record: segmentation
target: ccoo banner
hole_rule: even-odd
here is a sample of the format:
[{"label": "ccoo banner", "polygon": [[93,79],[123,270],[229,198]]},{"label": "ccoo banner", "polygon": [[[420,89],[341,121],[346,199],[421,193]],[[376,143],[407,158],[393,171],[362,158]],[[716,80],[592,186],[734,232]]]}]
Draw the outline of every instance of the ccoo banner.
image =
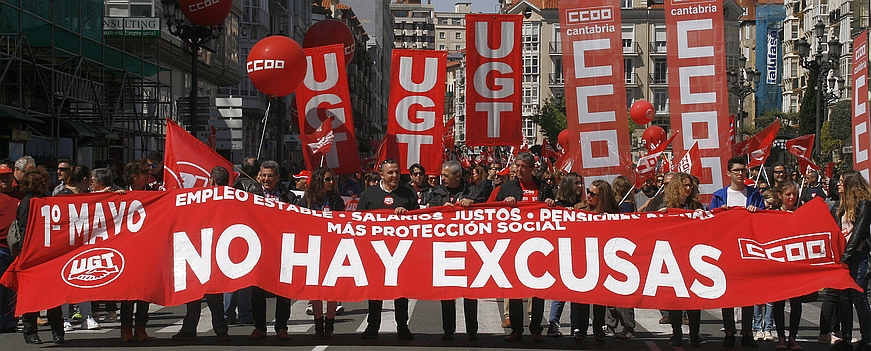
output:
[{"label": "ccoo banner", "polygon": [[854,39],[853,60],[852,64],[853,70],[852,74],[854,94],[852,113],[853,113],[852,123],[853,133],[853,167],[863,175],[865,179],[869,179],[869,169],[871,169],[871,159],[869,159],[869,149],[871,149],[871,131],[869,131],[869,113],[868,109],[869,99],[868,76],[868,31],[864,30],[861,34]]},{"label": "ccoo banner", "polygon": [[[483,204],[467,208],[437,207],[396,215],[391,211],[353,212],[314,211],[260,197],[228,186],[157,192],[130,192],[126,194],[92,194],[32,199],[23,250],[0,281],[18,292],[17,314],[49,308],[68,302],[92,300],[143,300],[164,305],[177,305],[201,298],[204,294],[231,291],[254,285],[287,298],[351,301],[405,297],[428,300],[466,298],[540,298],[615,306],[667,309],[703,309],[751,305],[804,295],[824,288],[856,288],[848,272],[838,264],[845,241],[822,199],[813,201],[794,212],[764,211],[752,214],[743,209],[688,212],[599,214],[532,203],[501,207]],[[779,289],[759,289],[761,282]]]}]

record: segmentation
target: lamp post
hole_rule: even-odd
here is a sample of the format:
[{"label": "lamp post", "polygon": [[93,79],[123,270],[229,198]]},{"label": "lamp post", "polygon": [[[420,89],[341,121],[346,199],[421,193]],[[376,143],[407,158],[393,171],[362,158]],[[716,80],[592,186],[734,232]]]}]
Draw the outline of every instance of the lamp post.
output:
[{"label": "lamp post", "polygon": [[742,55],[739,58],[739,63],[740,69],[735,71],[728,72],[728,91],[739,98],[739,118],[736,119],[736,124],[735,129],[737,134],[738,129],[742,123],[744,116],[744,102],[747,96],[757,92],[761,74],[762,73],[754,69],[746,69],[747,58]]},{"label": "lamp post", "polygon": [[826,109],[823,104],[827,105],[831,102],[838,99],[839,95],[828,92],[828,75],[831,70],[832,74],[832,84],[834,85],[836,79],[843,82],[843,78],[837,79],[838,73],[839,62],[842,46],[837,37],[832,38],[827,44],[828,53],[824,56],[822,44],[825,38],[825,26],[820,19],[814,26],[814,35],[817,40],[816,52],[811,60],[807,60],[810,54],[810,43],[803,38],[799,39],[795,45],[801,59],[800,62],[804,68],[815,73],[817,78],[815,122],[815,141],[814,150],[817,155],[821,154],[820,143],[821,120]]},{"label": "lamp post", "polygon": [[223,25],[211,26],[203,26],[192,23],[186,23],[184,15],[180,8],[178,0],[162,0],[162,4],[164,11],[164,18],[169,33],[181,39],[183,43],[188,45],[191,51],[191,88],[189,97],[190,111],[190,130],[191,134],[197,137],[198,116],[197,105],[197,100],[198,78],[197,71],[198,51],[204,44],[214,39],[219,38],[223,29]]}]

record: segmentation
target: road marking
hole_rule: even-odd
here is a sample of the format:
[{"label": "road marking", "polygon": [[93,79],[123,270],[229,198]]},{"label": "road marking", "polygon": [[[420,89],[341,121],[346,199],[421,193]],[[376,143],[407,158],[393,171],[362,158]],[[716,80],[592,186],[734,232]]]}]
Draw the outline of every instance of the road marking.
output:
[{"label": "road marking", "polygon": [[318,345],[311,350],[314,351],[322,351],[328,348],[328,345]]}]

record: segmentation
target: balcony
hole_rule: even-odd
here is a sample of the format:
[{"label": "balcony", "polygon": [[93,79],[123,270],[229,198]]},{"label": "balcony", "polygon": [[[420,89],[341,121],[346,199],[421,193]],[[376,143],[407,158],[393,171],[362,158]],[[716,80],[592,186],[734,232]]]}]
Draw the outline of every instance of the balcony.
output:
[{"label": "balcony", "polygon": [[624,55],[640,55],[642,54],[642,50],[640,44],[637,42],[624,42],[623,51]]},{"label": "balcony", "polygon": [[649,53],[652,55],[663,55],[667,54],[667,45],[665,41],[660,41],[658,42],[653,42],[649,44]]},{"label": "balcony", "polygon": [[664,102],[656,101],[653,103],[655,111],[655,115],[659,116],[664,115],[668,115],[670,110],[669,109],[669,103],[668,101]]},{"label": "balcony", "polygon": [[551,73],[548,75],[549,81],[549,85],[554,86],[559,86],[564,85],[564,78],[562,73]]},{"label": "balcony", "polygon": [[625,82],[626,86],[629,87],[639,87],[643,85],[643,83],[641,80],[639,75],[635,72],[629,72],[624,74]]},{"label": "balcony", "polygon": [[649,84],[651,87],[656,86],[667,86],[668,84],[668,74],[658,73],[655,72],[650,74],[649,79]]},{"label": "balcony", "polygon": [[549,42],[549,54],[561,54],[561,42],[557,41],[553,41]]}]

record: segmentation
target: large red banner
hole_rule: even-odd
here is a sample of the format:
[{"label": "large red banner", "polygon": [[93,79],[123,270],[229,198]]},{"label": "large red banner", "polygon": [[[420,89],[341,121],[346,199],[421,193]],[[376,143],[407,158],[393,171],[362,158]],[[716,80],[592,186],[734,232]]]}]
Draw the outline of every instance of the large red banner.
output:
[{"label": "large red banner", "polygon": [[723,10],[721,0],[665,0],[665,9],[670,112],[672,129],[682,131],[682,137],[676,139],[673,145],[673,154],[684,154],[688,148],[698,142],[703,174],[700,178],[700,193],[708,195],[728,184],[728,179],[724,169],[726,161],[730,158],[729,119]]},{"label": "large red banner", "polygon": [[360,173],[361,167],[352,114],[347,75],[345,70],[344,51],[342,44],[336,44],[304,49],[307,63],[307,69],[305,79],[296,91],[296,99],[299,115],[300,134],[307,135],[313,134],[329,116],[334,117],[332,125],[333,135],[333,145],[325,157],[325,166],[329,167],[338,174]]},{"label": "large red banner", "polygon": [[852,110],[853,114],[852,122],[853,134],[853,168],[860,172],[867,179],[869,179],[869,169],[871,169],[871,159],[869,159],[869,149],[871,149],[871,131],[869,131],[869,113],[868,108],[869,98],[868,77],[868,31],[864,30],[860,35],[853,39],[853,60],[852,64],[853,70],[852,74],[854,94]]},{"label": "large red banner", "polygon": [[396,159],[400,165],[401,172],[407,174],[410,166],[416,163],[422,164],[429,174],[439,174],[441,167],[445,90],[447,53],[443,51],[417,50],[404,50],[398,49],[393,51],[390,82],[389,117],[387,133],[383,142],[387,158]]},{"label": "large red banner", "polygon": [[468,30],[466,46],[467,75],[468,81],[466,95],[466,123],[474,128],[467,128],[466,137],[466,146],[486,146],[517,145],[523,137],[522,132],[521,86],[522,76],[521,33],[522,15],[466,14],[466,23]]},{"label": "large red banner", "polygon": [[603,179],[610,181],[622,174],[630,174],[632,166],[630,138],[628,131],[628,124],[623,59],[623,51],[621,33],[621,19],[620,2],[615,0],[573,0],[559,2],[565,82],[566,110],[570,149],[577,149],[580,159],[570,163],[571,169],[585,176],[588,180]]},{"label": "large red banner", "polygon": [[[751,305],[803,295],[825,288],[856,288],[847,271],[838,264],[845,243],[823,200],[813,201],[794,212],[764,211],[752,214],[743,209],[689,212],[598,214],[531,203],[510,207],[478,205],[468,208],[437,207],[396,215],[390,210],[366,212],[325,212],[308,210],[226,187],[157,192],[137,192],[40,198],[32,200],[23,251],[0,281],[18,291],[17,313],[41,310],[68,302],[91,300],[143,300],[164,305],[178,305],[212,293],[231,291],[254,285],[287,298],[351,301],[405,297],[428,300],[467,298],[540,298],[615,306],[668,309],[701,309]],[[778,289],[759,289],[760,282]]]},{"label": "large red banner", "polygon": [[164,162],[164,188],[168,190],[183,188],[203,187],[209,185],[210,173],[211,169],[216,166],[222,166],[230,172],[230,180],[231,184],[234,178],[233,165],[222,156],[183,129],[172,121],[167,118],[166,140]]}]

